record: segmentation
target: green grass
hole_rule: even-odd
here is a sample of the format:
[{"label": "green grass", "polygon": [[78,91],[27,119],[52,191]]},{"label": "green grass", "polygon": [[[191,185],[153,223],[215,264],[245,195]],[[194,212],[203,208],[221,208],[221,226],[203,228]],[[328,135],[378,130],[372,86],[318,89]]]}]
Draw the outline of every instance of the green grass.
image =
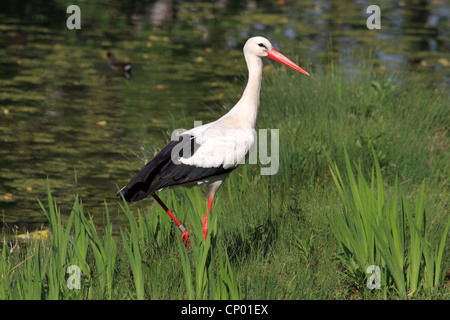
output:
[{"label": "green grass", "polygon": [[334,165],[332,169],[332,174],[343,206],[334,206],[330,219],[330,224],[336,237],[342,246],[344,254],[339,258],[346,267],[355,283],[361,285],[361,280],[365,280],[364,274],[368,267],[373,265],[378,267],[380,271],[380,288],[385,299],[392,285],[402,299],[417,292],[421,288],[432,291],[439,287],[443,252],[450,226],[450,218],[447,218],[439,243],[433,247],[427,240],[428,235],[425,228],[424,185],[417,197],[414,215],[404,194],[399,195],[399,187],[397,181],[393,187],[393,191],[389,200],[385,198],[385,191],[379,163],[374,153],[375,168],[372,172],[370,183],[365,180],[360,166],[357,167],[358,176],[355,176],[347,154],[346,155],[347,182],[343,179],[338,167]]},{"label": "green grass", "polygon": [[[448,242],[449,219],[448,204],[448,184],[450,156],[448,94],[424,77],[417,75],[406,79],[394,78],[378,72],[371,65],[361,65],[363,72],[357,76],[344,74],[331,63],[321,73],[308,69],[313,76],[304,77],[285,69],[265,73],[262,91],[258,128],[279,129],[280,141],[279,172],[272,176],[259,175],[261,165],[244,165],[231,174],[217,194],[210,220],[210,236],[205,243],[201,230],[201,220],[206,209],[206,200],[199,191],[178,189],[161,192],[161,197],[190,231],[192,244],[188,252],[180,242],[180,233],[161,208],[148,201],[128,205],[119,199],[96,210],[95,214],[104,216],[104,225],[95,225],[91,215],[83,210],[82,195],[75,195],[72,209],[63,213],[47,187],[48,201],[38,201],[49,219],[50,239],[19,240],[14,232],[3,230],[0,248],[0,299],[450,299],[447,273],[450,268]],[[380,266],[381,289],[367,289],[366,281],[370,275],[365,272],[370,264]],[[78,265],[81,271],[81,289],[69,290],[66,285],[70,275],[66,270],[69,265]],[[110,221],[111,213],[127,217],[127,223],[116,230]]]}]

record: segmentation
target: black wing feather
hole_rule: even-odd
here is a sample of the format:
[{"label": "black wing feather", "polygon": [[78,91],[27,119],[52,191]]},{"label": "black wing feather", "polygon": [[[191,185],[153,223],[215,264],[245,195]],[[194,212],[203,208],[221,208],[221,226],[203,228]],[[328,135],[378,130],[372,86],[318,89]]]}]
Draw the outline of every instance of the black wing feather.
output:
[{"label": "black wing feather", "polygon": [[[172,162],[172,153],[175,147],[180,158],[182,157],[187,158],[193,155],[200,145],[195,141],[195,137],[188,135],[181,135],[178,140],[172,140],[151,160],[142,168],[136,176],[131,179],[129,183],[118,192],[118,195],[122,193],[126,201],[131,202],[138,201],[144,198],[162,188],[197,181],[212,176],[223,174],[231,171],[235,168],[224,169],[223,166],[206,168],[183,164],[176,161],[178,163]],[[184,147],[190,148],[191,153],[187,155],[183,155]]]}]

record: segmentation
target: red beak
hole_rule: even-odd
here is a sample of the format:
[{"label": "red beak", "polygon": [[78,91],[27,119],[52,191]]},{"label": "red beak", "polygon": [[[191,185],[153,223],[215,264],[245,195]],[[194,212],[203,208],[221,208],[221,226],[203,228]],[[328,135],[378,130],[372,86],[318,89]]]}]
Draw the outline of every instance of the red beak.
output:
[{"label": "red beak", "polygon": [[307,72],[293,62],[285,56],[276,50],[272,48],[268,53],[268,57],[285,65],[292,69],[304,74],[310,76]]}]

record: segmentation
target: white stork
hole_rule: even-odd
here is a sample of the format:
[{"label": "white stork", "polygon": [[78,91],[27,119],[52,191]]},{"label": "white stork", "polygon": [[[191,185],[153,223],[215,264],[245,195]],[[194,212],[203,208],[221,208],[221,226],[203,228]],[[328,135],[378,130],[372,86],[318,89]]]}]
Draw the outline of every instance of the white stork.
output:
[{"label": "white stork", "polygon": [[218,120],[196,127],[181,134],[167,143],[165,147],[151,160],[118,193],[123,195],[124,199],[129,202],[138,201],[150,195],[163,207],[182,232],[182,239],[188,249],[190,242],[188,232],[156,194],[161,189],[178,185],[203,185],[209,187],[209,195],[208,206],[203,221],[203,232],[206,241],[207,233],[207,215],[211,210],[215,194],[229,173],[240,164],[255,141],[255,128],[259,104],[262,73],[262,57],[268,57],[304,74],[310,75],[286,57],[274,49],[267,39],[258,36],[248,39],[243,50],[249,73],[248,82],[241,98],[233,108]]}]

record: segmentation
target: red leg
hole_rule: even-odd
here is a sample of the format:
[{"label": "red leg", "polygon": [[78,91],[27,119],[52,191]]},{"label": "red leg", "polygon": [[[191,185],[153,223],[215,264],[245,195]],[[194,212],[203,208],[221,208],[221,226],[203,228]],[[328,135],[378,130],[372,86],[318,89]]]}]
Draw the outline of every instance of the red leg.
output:
[{"label": "red leg", "polygon": [[167,207],[162,201],[156,194],[152,194],[153,197],[166,212],[175,223],[182,233],[181,240],[183,240],[185,247],[186,245],[186,250],[189,249],[190,243],[189,234],[187,230],[178,220],[175,216]]},{"label": "red leg", "polygon": [[213,205],[213,200],[214,196],[212,195],[210,195],[208,202],[208,210],[205,211],[205,213],[202,224],[203,228],[203,232],[205,240],[206,242],[207,234],[207,214],[209,209],[209,213],[211,213],[212,203]]}]

